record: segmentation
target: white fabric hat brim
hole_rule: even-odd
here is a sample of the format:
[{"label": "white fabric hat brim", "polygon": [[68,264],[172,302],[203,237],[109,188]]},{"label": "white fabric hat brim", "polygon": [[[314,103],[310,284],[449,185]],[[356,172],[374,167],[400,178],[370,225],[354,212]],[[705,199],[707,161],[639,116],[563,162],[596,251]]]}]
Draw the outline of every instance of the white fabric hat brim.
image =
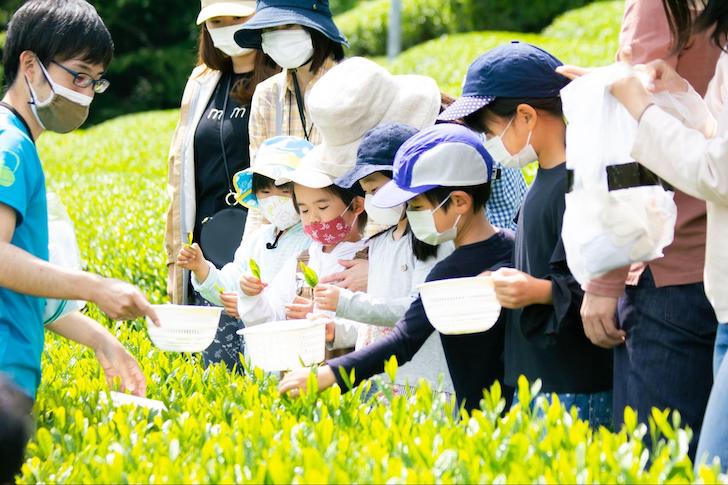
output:
[{"label": "white fabric hat brim", "polygon": [[323,172],[309,168],[300,168],[284,176],[275,180],[276,185],[282,185],[291,182],[311,188],[318,189],[324,188],[333,185],[335,178]]},{"label": "white fabric hat brim", "polygon": [[225,16],[246,17],[253,15],[256,10],[256,1],[241,2],[231,1],[229,2],[216,3],[206,7],[201,10],[197,18],[197,26],[212,18]]}]

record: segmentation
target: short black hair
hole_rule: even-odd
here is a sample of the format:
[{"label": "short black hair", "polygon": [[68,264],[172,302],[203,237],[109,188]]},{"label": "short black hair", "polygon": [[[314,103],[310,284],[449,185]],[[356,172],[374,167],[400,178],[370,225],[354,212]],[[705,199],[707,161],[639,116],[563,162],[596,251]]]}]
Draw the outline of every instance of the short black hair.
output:
[{"label": "short black hair", "polygon": [[477,111],[465,117],[464,120],[465,125],[478,132],[484,132],[485,115],[492,114],[502,118],[512,118],[516,114],[518,106],[522,104],[526,104],[537,110],[543,111],[557,117],[563,117],[563,109],[562,102],[560,97],[541,98],[522,98],[500,97]]},{"label": "short black hair", "polygon": [[0,455],[2,459],[0,463],[0,483],[15,483],[15,477],[20,471],[24,461],[25,449],[31,434],[31,422],[30,413],[32,409],[32,399],[24,394],[4,376],[0,374]]},{"label": "short black hair", "polygon": [[45,67],[53,60],[60,62],[75,58],[91,64],[99,64],[107,68],[113,58],[113,43],[110,33],[94,7],[84,0],[29,0],[15,12],[9,24],[3,52],[3,63],[6,86],[10,87],[17,77],[20,65],[19,57],[23,51],[31,51],[36,54]]},{"label": "short black hair", "polygon": [[472,198],[473,204],[473,213],[477,213],[484,209],[490,197],[491,191],[491,185],[489,181],[488,183],[472,186],[450,187],[441,186],[428,191],[423,194],[432,204],[438,205],[444,202],[442,208],[446,211],[450,206],[453,200],[447,197],[454,191],[462,191],[466,193]]},{"label": "short black hair", "polygon": [[252,189],[253,195],[263,190],[276,188],[275,181],[271,178],[257,173],[253,173],[252,180]]}]

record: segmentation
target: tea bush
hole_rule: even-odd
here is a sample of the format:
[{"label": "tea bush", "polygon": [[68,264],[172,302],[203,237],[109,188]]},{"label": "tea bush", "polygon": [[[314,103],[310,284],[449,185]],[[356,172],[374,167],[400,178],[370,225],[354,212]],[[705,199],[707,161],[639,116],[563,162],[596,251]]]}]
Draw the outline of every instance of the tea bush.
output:
[{"label": "tea bush", "polygon": [[613,62],[617,46],[616,38],[612,40],[591,43],[582,41],[577,38],[558,39],[536,34],[529,34],[510,32],[476,32],[472,33],[451,35],[427,42],[410,49],[399,56],[391,64],[384,60],[380,61],[394,73],[399,74],[411,73],[432,76],[443,91],[453,95],[459,95],[465,74],[470,63],[488,50],[513,40],[532,43],[549,51],[565,63],[589,66],[605,65]]},{"label": "tea bush", "polygon": [[[524,32],[538,32],[551,23],[556,16],[566,11],[591,3],[591,0],[402,0],[402,48],[405,49],[446,34],[488,30],[504,30]],[[351,44],[350,55],[383,55],[386,51],[390,0],[372,0],[360,4],[347,12],[337,16],[335,22],[348,38]],[[598,5],[594,10],[599,11]]]},{"label": "tea bush", "polygon": [[[156,351],[143,333],[125,327],[117,333],[140,358],[150,381],[148,395],[166,402],[168,410],[159,412],[130,406],[111,407],[103,391],[104,381],[90,353],[51,337],[45,356],[44,381],[36,406],[38,428],[22,472],[21,483],[327,483],[456,483],[576,483],[685,483],[695,480],[687,453],[690,432],[678,428],[678,416],[654,410],[649,428],[637,423],[634,413],[627,411],[627,426],[617,434],[602,428],[595,431],[555,400],[550,405],[541,397],[530,404],[538,388],[520,381],[518,403],[500,418],[504,403],[497,385],[486,393],[481,410],[455,419],[453,403],[433,393],[426,384],[409,397],[388,395],[389,403],[363,402],[364,387],[343,396],[337,386],[320,394],[310,393],[297,400],[277,397],[275,378],[256,371],[246,376],[230,375],[221,365],[204,370],[195,358]],[[702,467],[699,478],[709,484],[723,479],[715,468]],[[644,447],[643,438],[649,432],[656,444],[651,453]]]}]

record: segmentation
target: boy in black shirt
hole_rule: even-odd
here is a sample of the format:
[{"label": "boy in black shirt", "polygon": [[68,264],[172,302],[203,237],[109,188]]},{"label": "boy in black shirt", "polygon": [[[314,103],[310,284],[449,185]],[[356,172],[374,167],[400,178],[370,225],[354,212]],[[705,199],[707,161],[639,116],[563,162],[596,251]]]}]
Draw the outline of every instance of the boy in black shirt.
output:
[{"label": "boy in black shirt", "polygon": [[[395,159],[393,180],[375,193],[373,204],[382,207],[394,207],[407,202],[407,216],[413,232],[417,238],[430,244],[440,244],[449,240],[454,241],[457,250],[436,265],[428,276],[427,281],[475,276],[485,271],[494,271],[511,263],[514,242],[510,236],[493,228],[485,216],[485,204],[489,196],[493,164],[478,135],[461,125],[443,124],[426,129],[414,136],[403,145]],[[484,390],[503,378],[503,352],[505,325],[502,314],[495,326],[486,332],[464,335],[441,335],[441,340],[458,401],[469,411],[478,408]],[[365,379],[383,372],[385,361],[394,355],[400,364],[409,361],[434,330],[426,315],[421,299],[417,298],[390,334],[361,350],[330,361],[318,370],[318,388],[327,388],[336,382],[346,390],[341,373],[355,371],[355,385]],[[279,387],[281,393],[298,394],[298,389],[306,387],[309,370],[303,369],[286,374]]]},{"label": "boy in black shirt", "polygon": [[562,63],[546,51],[524,43],[514,42],[494,49],[475,61],[469,69],[463,90],[464,96],[439,116],[444,120],[463,117],[468,125],[486,134],[486,147],[495,160],[508,167],[521,167],[538,160],[538,173],[525,199],[519,215],[514,262],[515,268],[504,268],[493,273],[496,294],[503,307],[512,309],[506,331],[505,382],[513,386],[521,374],[531,381],[541,379],[543,393],[557,393],[566,407],[576,406],[582,419],[588,420],[594,426],[611,426],[612,352],[593,345],[586,337],[580,315],[583,291],[568,269],[561,234],[567,186],[565,126],[559,93],[569,80],[554,71]]}]

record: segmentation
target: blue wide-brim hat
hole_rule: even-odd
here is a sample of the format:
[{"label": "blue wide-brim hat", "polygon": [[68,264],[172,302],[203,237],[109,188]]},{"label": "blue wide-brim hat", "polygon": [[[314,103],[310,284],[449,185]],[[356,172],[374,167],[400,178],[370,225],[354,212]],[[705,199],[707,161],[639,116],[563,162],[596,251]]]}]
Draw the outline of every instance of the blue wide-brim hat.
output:
[{"label": "blue wide-brim hat", "polygon": [[301,25],[318,31],[333,41],[348,47],[348,41],[335,24],[329,7],[328,0],[258,0],[255,14],[236,32],[234,37],[237,44],[244,48],[262,49],[262,40],[261,36],[263,29],[288,25]]}]

